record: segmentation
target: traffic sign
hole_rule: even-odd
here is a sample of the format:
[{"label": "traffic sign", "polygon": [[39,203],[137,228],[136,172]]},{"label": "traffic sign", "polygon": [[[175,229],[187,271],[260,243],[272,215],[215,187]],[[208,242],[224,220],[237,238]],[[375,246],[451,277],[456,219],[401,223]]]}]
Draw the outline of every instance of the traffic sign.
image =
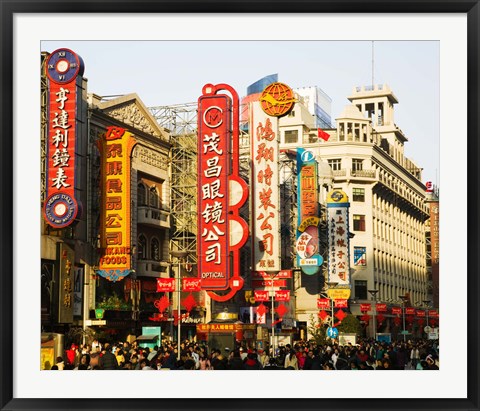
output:
[{"label": "traffic sign", "polygon": [[328,327],[327,332],[327,336],[333,339],[337,338],[339,333],[338,329],[334,327]]}]

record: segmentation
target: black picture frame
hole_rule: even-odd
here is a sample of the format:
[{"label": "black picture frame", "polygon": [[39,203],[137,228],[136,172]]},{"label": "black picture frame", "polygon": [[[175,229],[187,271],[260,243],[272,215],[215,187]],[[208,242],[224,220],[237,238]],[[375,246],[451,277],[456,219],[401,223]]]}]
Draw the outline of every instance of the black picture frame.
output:
[{"label": "black picture frame", "polygon": [[[291,409],[348,410],[352,409],[439,410],[478,410],[479,370],[479,293],[478,234],[480,230],[478,217],[479,195],[477,180],[480,175],[479,129],[479,28],[480,6],[478,0],[407,0],[401,1],[371,0],[363,1],[341,0],[327,1],[315,0],[311,1],[259,0],[254,2],[233,0],[224,2],[215,0],[206,1],[158,0],[133,2],[120,0],[104,1],[87,0],[81,1],[33,1],[1,0],[1,56],[0,65],[1,85],[0,94],[2,102],[0,116],[2,135],[0,139],[0,194],[0,230],[1,236],[0,259],[2,266],[0,277],[1,290],[0,365],[0,406],[2,410],[70,409],[85,410],[157,409],[168,410],[227,409],[242,410]],[[247,13],[416,13],[467,13],[468,30],[468,184],[468,311],[467,352],[459,356],[459,361],[468,361],[467,399],[437,399],[433,388],[431,398],[417,399],[403,398],[409,391],[404,389],[397,399],[302,399],[300,392],[295,399],[254,399],[243,393],[234,399],[145,399],[138,393],[139,398],[129,399],[83,398],[80,386],[78,398],[62,399],[26,399],[14,398],[13,359],[12,351],[16,345],[13,339],[13,239],[17,234],[13,228],[13,131],[13,18],[16,13],[139,13]]]}]

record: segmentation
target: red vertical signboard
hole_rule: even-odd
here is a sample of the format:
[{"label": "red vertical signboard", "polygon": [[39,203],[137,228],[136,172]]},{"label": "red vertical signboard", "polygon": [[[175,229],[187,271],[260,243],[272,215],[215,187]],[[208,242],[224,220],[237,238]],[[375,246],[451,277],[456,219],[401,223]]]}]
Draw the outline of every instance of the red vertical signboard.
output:
[{"label": "red vertical signboard", "polygon": [[74,196],[75,188],[76,107],[77,92],[77,76],[83,74],[83,63],[79,56],[68,49],[58,49],[50,54],[46,62],[46,73],[49,80],[49,97],[48,108],[49,114],[48,137],[46,150],[47,154],[46,197],[44,205],[44,217],[47,223],[56,228],[63,228],[73,223],[76,219],[79,207]]},{"label": "red vertical signboard", "polygon": [[[239,215],[239,209],[245,203],[248,193],[248,189],[244,181],[239,176],[238,121],[238,96],[234,89],[225,84],[214,85],[208,84],[203,87],[203,94],[198,100],[198,188],[197,192],[198,222],[197,246],[198,252],[198,271],[202,289],[206,290],[211,298],[217,301],[225,301],[233,297],[235,293],[243,287],[243,280],[239,272],[239,250],[248,238],[248,226]],[[232,96],[217,93],[222,90],[228,90]],[[225,294],[219,295],[215,291],[225,291],[230,290]]]}]

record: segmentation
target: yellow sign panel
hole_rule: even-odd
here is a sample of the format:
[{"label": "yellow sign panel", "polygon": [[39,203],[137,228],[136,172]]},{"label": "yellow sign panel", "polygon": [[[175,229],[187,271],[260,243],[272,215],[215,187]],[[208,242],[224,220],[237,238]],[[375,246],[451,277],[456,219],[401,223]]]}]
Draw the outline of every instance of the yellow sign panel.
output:
[{"label": "yellow sign panel", "polygon": [[130,185],[131,152],[136,142],[131,133],[119,127],[109,127],[102,143],[103,158],[102,167],[103,196],[101,216],[102,234],[102,254],[100,259],[99,268],[107,273],[116,273],[105,277],[114,281],[123,278],[131,268],[131,243],[130,234],[131,230]]},{"label": "yellow sign panel", "polygon": [[351,294],[351,289],[349,288],[332,288],[327,291],[329,298],[334,299],[349,299]]},{"label": "yellow sign panel", "polygon": [[327,196],[327,203],[337,203],[335,204],[343,203],[347,203],[349,202],[347,194],[341,190],[336,189],[329,192]]}]

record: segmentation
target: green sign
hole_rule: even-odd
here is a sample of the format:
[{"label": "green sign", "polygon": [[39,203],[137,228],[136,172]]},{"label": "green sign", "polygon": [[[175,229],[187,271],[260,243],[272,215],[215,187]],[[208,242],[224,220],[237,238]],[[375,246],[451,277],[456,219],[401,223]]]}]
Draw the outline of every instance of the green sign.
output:
[{"label": "green sign", "polygon": [[95,315],[96,319],[103,319],[104,313],[105,310],[103,309],[95,309]]}]

